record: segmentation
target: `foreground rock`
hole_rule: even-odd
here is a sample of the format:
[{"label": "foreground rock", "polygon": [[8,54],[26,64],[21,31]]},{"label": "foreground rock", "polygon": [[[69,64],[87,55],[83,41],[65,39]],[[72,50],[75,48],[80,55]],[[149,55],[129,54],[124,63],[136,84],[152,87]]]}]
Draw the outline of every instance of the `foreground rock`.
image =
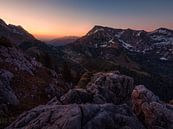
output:
[{"label": "foreground rock", "polygon": [[152,92],[147,89],[142,85],[135,87],[134,91],[133,89],[132,97],[133,107],[135,112],[139,118],[140,119],[142,120],[147,127],[149,129],[173,129],[173,106],[162,103],[157,96],[155,96]]},{"label": "foreground rock", "polygon": [[124,75],[121,75],[117,72],[111,72],[109,73],[99,73],[95,74],[91,81],[87,86],[87,90],[93,94],[94,94],[94,100],[93,98],[94,103],[108,103],[121,104],[129,101],[130,99],[131,94],[134,87],[133,81],[134,82],[132,78]]},{"label": "foreground rock", "polygon": [[50,105],[40,106],[33,109],[32,110],[25,113],[18,117],[19,118],[8,127],[5,129],[82,129],[80,128],[87,129],[144,129],[143,125],[141,124],[129,108],[125,105],[116,106],[112,104],[105,104],[101,105],[93,104],[79,105],[73,104],[75,105]]},{"label": "foreground rock", "polygon": [[66,94],[62,97],[61,96],[61,101],[66,104],[75,103],[93,103],[100,104],[109,103],[120,104],[127,103],[130,101],[132,92],[134,87],[133,80],[132,78],[124,75],[119,74],[117,71],[112,71],[114,72],[105,73],[101,72],[93,75],[93,76],[87,86],[82,89],[77,89],[71,90]]}]

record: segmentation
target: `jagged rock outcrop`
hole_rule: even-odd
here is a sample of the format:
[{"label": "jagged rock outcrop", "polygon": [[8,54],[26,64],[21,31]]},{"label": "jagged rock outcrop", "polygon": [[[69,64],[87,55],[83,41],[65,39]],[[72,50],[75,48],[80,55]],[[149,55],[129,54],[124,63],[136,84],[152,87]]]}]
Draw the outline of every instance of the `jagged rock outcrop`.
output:
[{"label": "jagged rock outcrop", "polygon": [[14,122],[8,127],[5,129],[21,129],[25,128],[30,129],[82,129],[80,128],[87,129],[144,129],[143,125],[142,125],[133,113],[128,107],[127,105],[121,105],[117,106],[112,104],[106,104],[100,105],[94,104],[76,105],[78,104],[68,105],[56,105],[52,104],[54,105],[45,105],[37,107],[29,111],[24,113],[18,117],[16,121]]},{"label": "jagged rock outcrop", "polygon": [[133,108],[136,114],[139,118],[145,124],[148,129],[173,129],[173,106],[171,105],[165,104],[160,101],[158,97],[153,94],[152,92],[147,89],[142,85],[139,85],[138,87],[137,85],[133,91],[132,96]]},{"label": "jagged rock outcrop", "polygon": [[66,104],[77,103],[94,103],[99,104],[108,103],[121,104],[130,102],[131,94],[134,87],[132,78],[124,75],[119,74],[119,72],[115,71],[107,73],[105,73],[101,72],[93,75],[93,76],[91,79],[91,80],[86,87],[82,87],[85,89],[75,89],[71,90],[63,96],[61,98],[62,103]]},{"label": "jagged rock outcrop", "polygon": [[87,86],[87,91],[88,91],[93,94],[93,102],[96,103],[110,103],[119,104],[124,103],[129,101],[130,99],[131,94],[134,87],[133,80],[132,78],[124,75],[119,74],[119,72],[115,71],[114,72],[104,73],[100,72],[100,73],[95,74],[91,80],[91,81]]}]

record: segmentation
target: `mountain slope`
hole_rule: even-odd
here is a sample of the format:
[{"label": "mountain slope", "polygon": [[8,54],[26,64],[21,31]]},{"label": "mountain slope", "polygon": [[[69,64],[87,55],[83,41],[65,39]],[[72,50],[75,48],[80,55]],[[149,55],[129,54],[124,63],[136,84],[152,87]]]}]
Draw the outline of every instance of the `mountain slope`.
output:
[{"label": "mountain slope", "polygon": [[[141,62],[145,63],[144,68],[149,68],[145,62],[142,62],[147,60],[147,63],[150,64],[156,65],[156,66],[153,70],[151,69],[148,70],[157,73],[158,71],[160,66],[157,64],[161,64],[161,66],[165,67],[165,68],[162,73],[166,75],[169,68],[170,69],[172,70],[167,74],[171,74],[173,70],[170,64],[173,64],[173,31],[165,28],[161,28],[151,32],[147,32],[143,30],[120,29],[115,29],[106,27],[99,26],[95,26],[94,28],[89,31],[86,35],[79,39],[73,44],[68,46],[76,50],[75,48],[79,48],[84,49],[89,48],[90,50],[81,52],[86,54],[90,57],[93,51],[91,50],[94,49],[94,52],[98,51],[100,52],[96,54],[102,57],[100,58],[110,58],[112,61],[111,57],[116,50],[125,51],[122,53],[127,53],[128,57],[132,55],[132,57],[135,61],[136,62],[142,65]],[[140,59],[142,60],[136,60],[135,58],[139,59],[138,58],[139,55]],[[105,50],[109,50],[108,52],[104,52]],[[140,58],[144,58],[145,60],[143,60]]]},{"label": "mountain slope", "polygon": [[[60,96],[67,92],[69,87],[67,83],[65,83],[61,74],[57,74],[56,72],[45,67],[39,62],[34,58],[29,57],[28,55],[24,53],[17,47],[9,41],[7,39],[1,38],[0,39],[0,118],[5,119],[9,119],[13,118],[13,119],[22,112],[40,104],[44,104],[50,99],[56,96]],[[5,125],[1,125],[4,123],[0,123],[0,128]],[[7,122],[4,124],[8,124]]]},{"label": "mountain slope", "polygon": [[[172,52],[169,47],[173,44],[173,30],[171,30],[164,28],[160,28],[156,30],[151,32],[147,32],[143,30],[122,29],[116,29],[105,27],[99,26],[95,26],[94,28],[90,30],[87,34],[76,42],[76,44],[80,44],[80,43],[89,45],[93,45],[96,47],[102,47],[100,48],[109,47],[113,47],[118,44],[123,47],[129,51],[137,52],[141,53],[145,53],[153,51],[155,51],[155,53],[159,53],[160,52],[155,50],[161,48],[162,49],[164,48]],[[163,52],[162,55],[164,56]]]},{"label": "mountain slope", "polygon": [[7,25],[1,18],[0,21],[0,37],[2,37],[2,36],[7,38],[8,39],[13,43],[17,44],[17,45],[25,41],[32,41],[37,40],[33,37],[35,36],[33,36],[25,30],[20,26],[10,25],[12,24]]}]

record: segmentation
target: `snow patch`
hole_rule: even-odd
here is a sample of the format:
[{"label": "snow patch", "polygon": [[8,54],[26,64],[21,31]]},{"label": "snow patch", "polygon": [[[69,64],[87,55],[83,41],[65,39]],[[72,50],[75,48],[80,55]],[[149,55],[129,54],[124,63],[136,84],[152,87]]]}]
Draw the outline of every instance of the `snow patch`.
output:
[{"label": "snow patch", "polygon": [[168,59],[164,57],[161,57],[160,60],[167,61]]},{"label": "snow patch", "polygon": [[100,45],[100,47],[104,48],[108,46],[105,44],[104,45]]},{"label": "snow patch", "polygon": [[116,34],[115,35],[116,38],[120,38],[121,36],[124,32],[125,31],[122,31]]},{"label": "snow patch", "polygon": [[104,31],[104,29],[102,28],[100,29],[98,29],[93,32],[93,34],[94,34],[100,31]]},{"label": "snow patch", "polygon": [[137,34],[138,37],[141,36],[142,31],[139,31]]},{"label": "snow patch", "polygon": [[133,46],[127,43],[122,40],[119,39],[119,41],[123,44],[121,45],[127,49],[132,49],[133,47]]},{"label": "snow patch", "polygon": [[112,39],[108,42],[114,44],[115,42],[114,43],[113,39]]},{"label": "snow patch", "polygon": [[160,35],[161,36],[155,35],[150,37],[153,39],[151,40],[153,40],[158,43],[155,43],[155,45],[164,45],[173,44],[173,38],[171,37],[167,37]]},{"label": "snow patch", "polygon": [[98,32],[103,31],[105,30],[102,28],[99,29],[97,29],[93,32],[91,32],[86,35],[89,35],[87,36],[92,35]]}]

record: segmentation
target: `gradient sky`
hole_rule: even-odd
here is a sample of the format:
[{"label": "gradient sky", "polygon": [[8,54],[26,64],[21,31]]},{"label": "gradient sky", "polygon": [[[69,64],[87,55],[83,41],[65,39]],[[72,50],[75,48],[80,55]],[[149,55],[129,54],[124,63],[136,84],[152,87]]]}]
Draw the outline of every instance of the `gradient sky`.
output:
[{"label": "gradient sky", "polygon": [[88,32],[94,25],[99,25],[108,26],[116,28],[123,28],[142,29],[150,31],[160,27],[165,27],[173,29],[173,0],[0,0],[0,17],[8,23],[19,25],[21,25],[27,30],[38,38],[45,38],[49,39],[57,37],[66,36],[81,36]]}]

